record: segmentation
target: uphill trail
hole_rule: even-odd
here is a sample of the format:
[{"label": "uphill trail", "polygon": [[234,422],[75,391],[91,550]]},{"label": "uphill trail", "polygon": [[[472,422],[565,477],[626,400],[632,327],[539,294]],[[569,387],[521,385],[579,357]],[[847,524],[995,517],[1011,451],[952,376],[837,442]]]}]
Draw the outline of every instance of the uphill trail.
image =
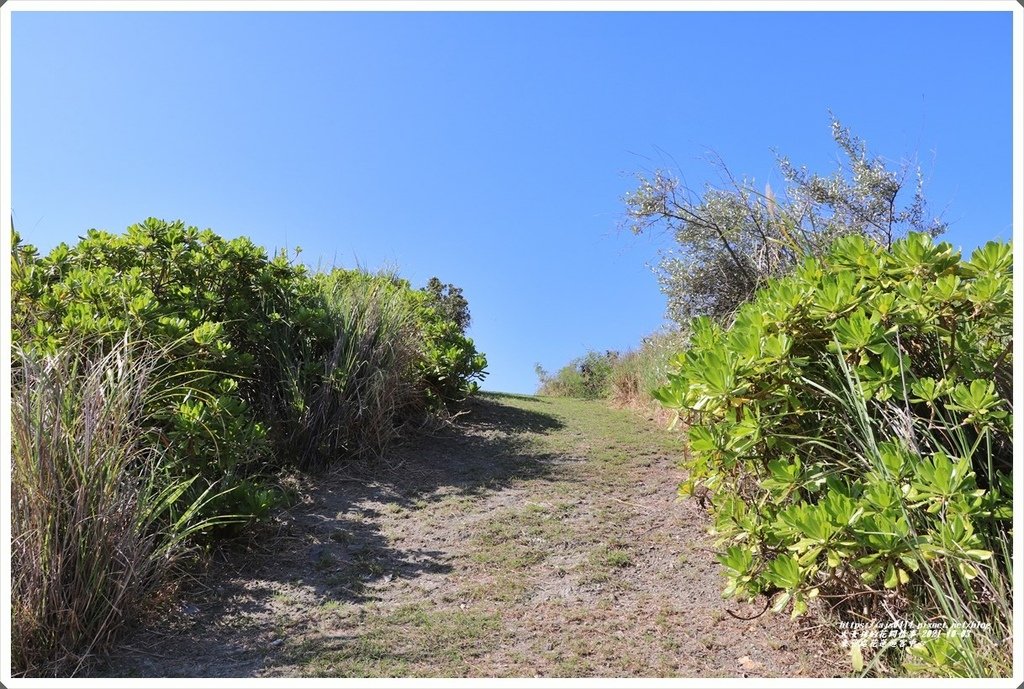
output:
[{"label": "uphill trail", "polygon": [[206,572],[180,586],[172,610],[155,616],[95,673],[100,676],[227,677],[300,676],[357,677],[455,676],[502,677],[834,676],[842,673],[833,644],[809,623],[770,613],[745,621],[728,614],[751,617],[761,608],[721,599],[723,579],[708,529],[708,517],[696,501],[677,498],[683,438],[633,410],[613,409],[603,402],[482,393],[455,427],[398,448],[387,469],[359,476],[336,474],[303,480],[301,501],[215,558]]}]

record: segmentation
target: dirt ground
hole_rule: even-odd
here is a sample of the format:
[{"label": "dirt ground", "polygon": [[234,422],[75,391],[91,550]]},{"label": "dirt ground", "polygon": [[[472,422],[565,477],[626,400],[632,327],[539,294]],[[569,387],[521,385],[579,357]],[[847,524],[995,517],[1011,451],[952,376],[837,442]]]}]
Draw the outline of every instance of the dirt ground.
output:
[{"label": "dirt ground", "polygon": [[207,572],[181,585],[171,611],[151,618],[109,661],[94,668],[95,676],[182,677],[377,676],[576,677],[838,676],[845,671],[827,632],[770,612],[753,620],[737,620],[726,611],[749,617],[761,608],[721,599],[722,578],[703,510],[694,500],[679,500],[681,438],[634,411],[611,409],[601,402],[485,394],[456,427],[398,448],[388,471],[325,475],[305,482],[302,501],[215,557]]}]

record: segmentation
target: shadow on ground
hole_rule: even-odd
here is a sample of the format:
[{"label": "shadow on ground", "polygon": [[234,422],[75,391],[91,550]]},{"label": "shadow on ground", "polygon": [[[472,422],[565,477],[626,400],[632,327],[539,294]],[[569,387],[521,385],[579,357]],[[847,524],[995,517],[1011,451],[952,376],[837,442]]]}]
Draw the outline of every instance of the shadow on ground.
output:
[{"label": "shadow on ground", "polygon": [[444,575],[452,571],[453,555],[444,549],[417,546],[407,538],[400,549],[381,531],[382,513],[399,514],[445,500],[453,501],[502,490],[519,481],[556,475],[566,458],[530,449],[530,435],[552,433],[564,426],[556,416],[542,411],[547,402],[530,397],[489,393],[474,399],[457,424],[416,438],[397,448],[384,464],[344,466],[317,476],[305,477],[305,500],[215,553],[207,574],[182,596],[174,611],[133,634],[130,644],[94,669],[97,676],[250,676],[282,662],[272,651],[289,630],[281,610],[296,611],[310,620],[309,609],[378,602],[381,590],[402,580],[431,579],[430,585],[443,586]]}]

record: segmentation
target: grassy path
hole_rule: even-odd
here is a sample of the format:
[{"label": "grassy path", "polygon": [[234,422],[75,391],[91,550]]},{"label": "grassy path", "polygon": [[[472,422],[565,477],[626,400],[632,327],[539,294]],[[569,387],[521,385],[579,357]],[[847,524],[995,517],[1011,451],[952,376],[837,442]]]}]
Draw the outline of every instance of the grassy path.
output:
[{"label": "grassy path", "polygon": [[837,672],[829,647],[782,616],[768,614],[746,622],[727,615],[726,608],[747,617],[757,610],[720,599],[722,583],[703,513],[694,501],[678,501],[680,438],[625,410],[613,410],[599,402],[484,394],[459,429],[402,449],[398,468],[374,479],[323,477],[307,487],[306,499],[283,515],[274,527],[250,539],[247,552],[228,553],[203,577],[183,587],[181,609],[140,631],[100,674],[138,676],[821,676]]}]

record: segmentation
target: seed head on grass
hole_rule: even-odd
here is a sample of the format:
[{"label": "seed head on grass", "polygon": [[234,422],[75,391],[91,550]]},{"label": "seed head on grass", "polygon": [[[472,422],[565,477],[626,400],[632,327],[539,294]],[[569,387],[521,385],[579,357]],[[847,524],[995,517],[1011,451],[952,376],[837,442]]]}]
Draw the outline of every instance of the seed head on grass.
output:
[{"label": "seed head on grass", "polygon": [[161,355],[151,347],[126,336],[110,347],[96,348],[86,341],[46,356],[15,348],[12,363],[12,670],[19,675],[74,675],[89,658],[108,647],[163,578],[174,561],[185,552],[190,534],[211,524],[196,520],[196,512],[210,491],[188,506],[179,504],[192,480],[167,478],[161,470],[162,447],[145,426],[147,398],[157,390],[167,395],[167,386],[159,385]]}]

